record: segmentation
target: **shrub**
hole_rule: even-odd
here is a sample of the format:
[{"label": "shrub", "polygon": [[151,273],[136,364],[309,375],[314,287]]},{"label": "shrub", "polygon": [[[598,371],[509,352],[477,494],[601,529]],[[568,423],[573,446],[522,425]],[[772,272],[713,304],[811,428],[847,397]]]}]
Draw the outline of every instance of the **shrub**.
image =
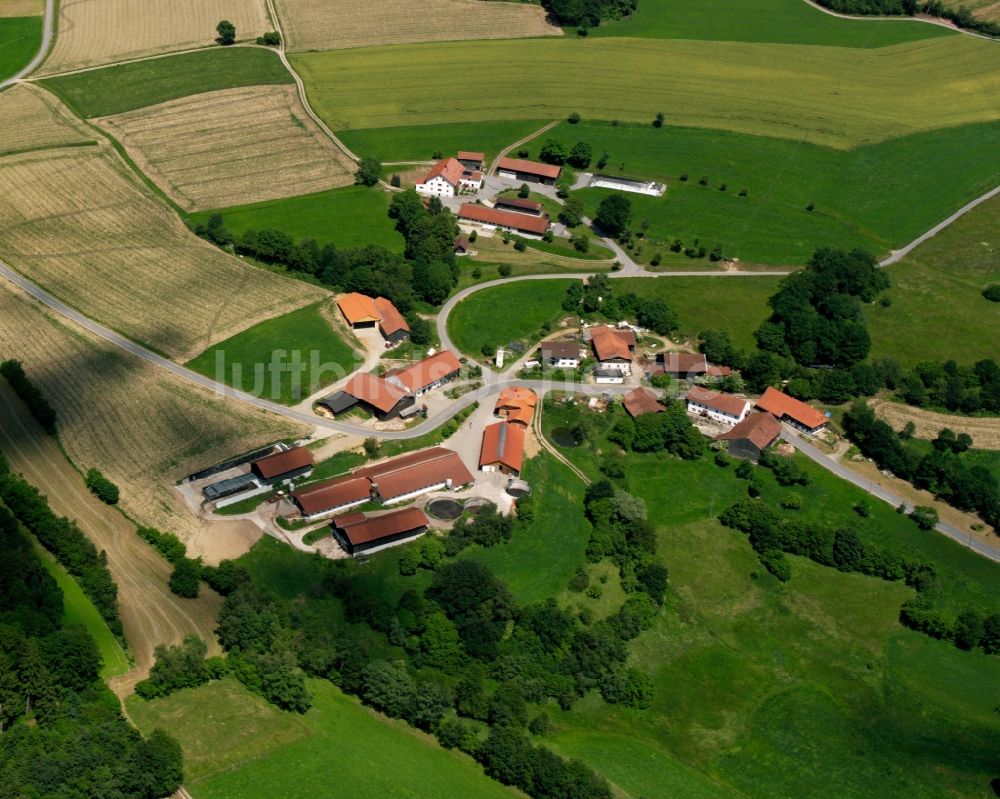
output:
[{"label": "shrub", "polygon": [[760,555],[760,562],[765,568],[781,582],[787,582],[791,577],[791,566],[783,551],[776,549],[770,549]]},{"label": "shrub", "polygon": [[[502,277],[509,277],[512,272],[512,265],[504,263],[498,266],[498,274]],[[525,245],[521,242],[517,242],[517,244],[520,244],[522,250],[525,249]],[[515,245],[515,249],[518,247]]]},{"label": "shrub", "polygon": [[791,510],[797,510],[801,509],[803,505],[803,501],[801,496],[797,494],[789,494],[782,498],[780,505],[784,508]]},{"label": "shrub", "polygon": [[373,186],[378,182],[381,172],[381,164],[378,159],[370,157],[361,158],[355,176],[355,183],[359,185]]},{"label": "shrub", "polygon": [[[514,244],[514,249],[519,252],[523,252],[528,248],[525,242],[520,240],[516,240]],[[503,266],[507,266],[509,275],[510,265],[501,265]]]},{"label": "shrub", "polygon": [[401,186],[401,180],[399,174],[392,174],[390,181],[390,185],[397,188]]},{"label": "shrub", "polygon": [[618,666],[611,670],[601,684],[601,694],[603,699],[610,704],[618,704],[639,709],[644,709],[650,706],[654,697],[654,689],[652,679],[645,673],[633,668]]},{"label": "shrub", "polygon": [[236,40],[236,28],[234,24],[227,20],[223,20],[218,23],[216,30],[218,34],[217,42],[221,45],[226,46],[234,44]]},{"label": "shrub", "polygon": [[85,483],[88,489],[99,499],[106,504],[113,505],[118,503],[119,499],[119,490],[116,485],[101,474],[95,467],[86,472]]},{"label": "shrub", "polygon": [[518,197],[522,199],[527,199],[530,195],[530,188],[527,183],[522,183],[518,191]]},{"label": "shrub", "polygon": [[664,113],[660,112],[656,114],[652,124],[656,128],[662,128],[665,122],[665,117]]},{"label": "shrub", "polygon": [[992,302],[1000,302],[1000,283],[989,285],[983,289],[982,294],[983,297]]},{"label": "shrub", "polygon": [[186,598],[197,598],[200,590],[201,568],[200,561],[185,557],[177,562],[169,580],[169,588],[174,594]]},{"label": "shrub", "polygon": [[257,38],[255,42],[259,45],[272,46],[279,46],[281,43],[281,37],[279,32],[275,31],[271,31],[265,33]]},{"label": "shrub", "polygon": [[920,529],[925,530],[931,530],[935,528],[939,521],[939,516],[938,512],[935,508],[927,506],[916,506],[910,514],[910,518],[915,522]]},{"label": "shrub", "polygon": [[580,114],[576,112],[573,112],[568,116],[567,121],[571,124],[578,124],[581,119]]}]

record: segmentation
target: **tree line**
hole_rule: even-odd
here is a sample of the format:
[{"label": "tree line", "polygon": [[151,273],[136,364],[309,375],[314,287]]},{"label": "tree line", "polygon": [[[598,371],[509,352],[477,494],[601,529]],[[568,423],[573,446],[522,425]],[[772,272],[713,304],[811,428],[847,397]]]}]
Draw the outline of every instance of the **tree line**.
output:
[{"label": "tree line", "polygon": [[959,27],[994,37],[1000,36],[1000,24],[979,18],[966,6],[953,7],[947,6],[940,0],[842,0],[817,0],[819,4],[836,12],[859,15],[894,15],[914,16],[918,14],[925,14],[949,20]]},{"label": "tree line", "polygon": [[122,718],[118,701],[98,678],[102,662],[95,641],[83,627],[63,627],[64,599],[61,590],[45,568],[24,532],[16,511],[0,503],[0,665],[0,795],[7,797],[58,797],[97,796],[124,799],[156,799],[174,794],[182,782],[182,758],[179,744],[159,729],[145,739]]},{"label": "tree line", "polygon": [[605,274],[597,273],[590,277],[585,284],[578,281],[571,282],[562,301],[562,309],[567,312],[590,317],[602,318],[611,322],[617,322],[623,319],[635,319],[638,325],[662,335],[668,335],[679,327],[677,315],[664,300],[657,298],[649,299],[641,298],[633,292],[618,293],[613,281]]},{"label": "tree line", "polygon": [[638,0],[541,0],[541,4],[559,25],[579,27],[585,32],[586,28],[598,27],[603,20],[619,19],[635,12],[638,7]]},{"label": "tree line", "polygon": [[39,422],[45,432],[54,437],[57,433],[57,419],[55,411],[42,393],[27,376],[20,361],[12,359],[0,362],[0,376],[5,378],[19,398],[24,402],[32,416]]}]

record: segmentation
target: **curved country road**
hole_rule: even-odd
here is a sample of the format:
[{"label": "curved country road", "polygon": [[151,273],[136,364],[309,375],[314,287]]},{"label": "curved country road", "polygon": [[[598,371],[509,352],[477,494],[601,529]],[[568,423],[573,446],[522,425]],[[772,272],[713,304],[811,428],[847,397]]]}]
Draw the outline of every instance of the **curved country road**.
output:
[{"label": "curved country road", "polygon": [[43,33],[41,45],[37,53],[28,64],[14,75],[0,82],[0,91],[17,82],[37,69],[45,58],[49,50],[52,41],[54,26],[55,0],[45,0],[45,6],[43,24]]}]

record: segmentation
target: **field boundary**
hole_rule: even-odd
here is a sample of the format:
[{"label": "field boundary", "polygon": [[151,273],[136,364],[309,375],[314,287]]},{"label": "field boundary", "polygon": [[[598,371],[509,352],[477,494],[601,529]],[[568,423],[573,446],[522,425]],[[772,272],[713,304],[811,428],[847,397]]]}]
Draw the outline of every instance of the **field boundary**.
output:
[{"label": "field boundary", "polygon": [[848,20],[865,21],[908,21],[924,23],[942,27],[955,32],[994,42],[998,41],[997,38],[962,28],[942,18],[933,18],[926,16],[920,16],[862,15],[852,15],[834,11],[823,6],[813,0],[802,0],[808,5],[823,13],[836,18]]},{"label": "field boundary", "polygon": [[45,5],[42,28],[42,41],[38,51],[28,64],[12,76],[0,82],[0,91],[18,82],[41,66],[49,55],[53,42],[55,7],[57,0],[45,0]]}]

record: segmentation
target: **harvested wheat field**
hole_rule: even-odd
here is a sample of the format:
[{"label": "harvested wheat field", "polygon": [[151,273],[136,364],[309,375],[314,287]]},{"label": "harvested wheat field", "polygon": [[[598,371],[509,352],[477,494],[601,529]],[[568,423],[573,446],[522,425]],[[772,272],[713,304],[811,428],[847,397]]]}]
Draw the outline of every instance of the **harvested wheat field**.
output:
[{"label": "harvested wheat field", "polygon": [[902,430],[908,422],[912,421],[916,428],[915,435],[920,438],[931,439],[936,437],[941,429],[948,428],[957,433],[966,433],[972,437],[975,449],[1000,450],[1000,417],[965,417],[938,413],[902,404],[879,400],[870,403],[878,416],[886,421],[897,431]]},{"label": "harvested wheat field", "polygon": [[45,151],[0,158],[0,258],[85,314],[181,362],[256,323],[322,299],[327,291],[247,265],[194,236],[147,187],[141,184],[110,146]]},{"label": "harvested wheat field", "polygon": [[57,411],[60,439],[69,458],[81,469],[96,467],[121,488],[121,507],[138,522],[178,533],[197,554],[212,562],[243,553],[261,533],[250,522],[205,523],[186,508],[172,485],[190,472],[279,439],[304,435],[307,429],[252,407],[219,397],[132,356],[51,315],[8,284],[0,280],[0,357],[17,357]]},{"label": "harvested wheat field", "polygon": [[0,94],[0,119],[3,123],[0,127],[0,154],[9,154],[20,151],[45,148],[61,145],[83,144],[94,140],[83,124],[76,119],[61,102],[52,95],[30,84],[20,83]]},{"label": "harvested wheat field", "polygon": [[312,193],[352,184],[355,166],[308,117],[293,86],[251,86],[203,93],[93,121],[120,140],[137,165],[185,210],[214,209]]},{"label": "harvested wheat field", "polygon": [[41,16],[44,12],[44,0],[0,0],[0,17],[4,18],[13,17],[20,17]]},{"label": "harvested wheat field", "polygon": [[562,35],[561,29],[548,23],[541,6],[512,2],[485,2],[481,0],[382,0],[374,3],[369,0],[277,0],[277,8],[290,50],[357,48],[378,45],[478,39],[504,39]]},{"label": "harvested wheat field", "polygon": [[264,0],[61,0],[59,4],[58,35],[52,52],[38,73],[48,75],[150,55],[213,45],[218,21],[227,19],[234,23],[240,40],[256,38],[268,28]]}]

